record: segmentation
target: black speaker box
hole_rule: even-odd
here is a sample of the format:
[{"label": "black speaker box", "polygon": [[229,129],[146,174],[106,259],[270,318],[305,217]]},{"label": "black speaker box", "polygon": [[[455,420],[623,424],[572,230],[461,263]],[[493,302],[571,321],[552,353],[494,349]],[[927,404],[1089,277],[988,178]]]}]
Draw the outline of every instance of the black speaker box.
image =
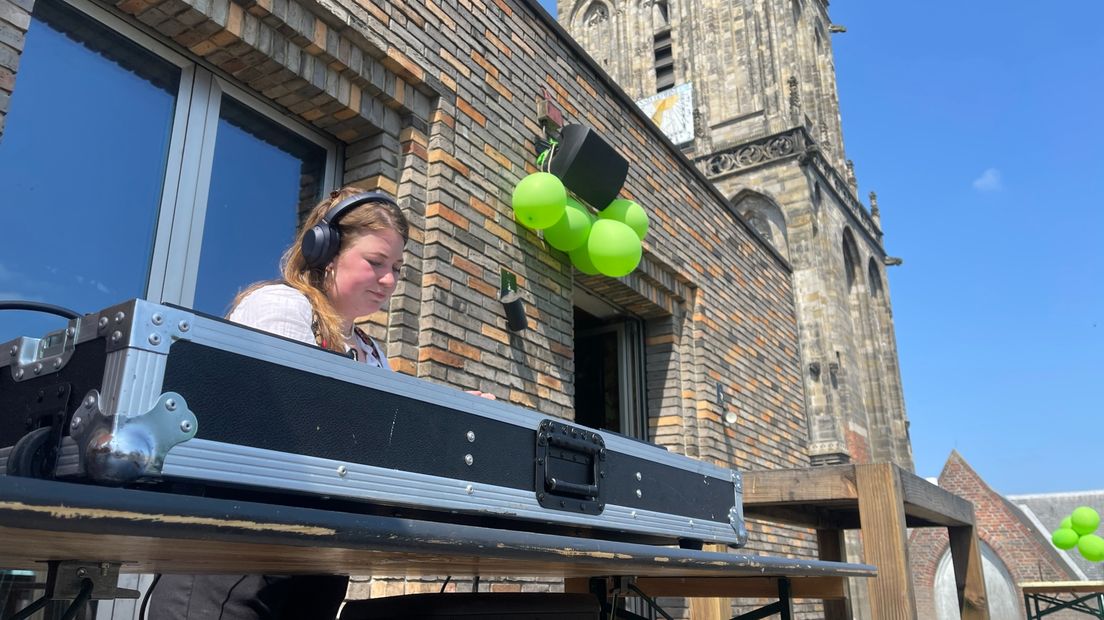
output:
[{"label": "black speaker box", "polygon": [[561,131],[559,142],[550,164],[550,172],[559,178],[570,191],[594,208],[601,210],[616,198],[627,177],[628,162],[590,128],[582,125],[567,125]]}]

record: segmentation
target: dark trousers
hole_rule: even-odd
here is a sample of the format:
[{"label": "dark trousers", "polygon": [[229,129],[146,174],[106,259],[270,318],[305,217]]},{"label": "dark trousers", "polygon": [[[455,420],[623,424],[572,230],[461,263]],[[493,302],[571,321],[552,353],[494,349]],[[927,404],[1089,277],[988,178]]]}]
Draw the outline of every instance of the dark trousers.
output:
[{"label": "dark trousers", "polygon": [[151,596],[148,618],[155,620],[334,620],[346,593],[348,578],[343,576],[318,575],[302,576],[238,575],[171,575],[165,574],[157,583]]}]

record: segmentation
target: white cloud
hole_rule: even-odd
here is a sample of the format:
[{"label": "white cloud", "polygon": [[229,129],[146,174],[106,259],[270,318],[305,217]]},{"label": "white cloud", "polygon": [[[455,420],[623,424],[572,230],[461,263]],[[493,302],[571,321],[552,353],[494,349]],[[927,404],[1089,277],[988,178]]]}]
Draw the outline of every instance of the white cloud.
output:
[{"label": "white cloud", "polygon": [[45,302],[46,300],[38,296],[17,290],[0,290],[0,299],[7,300]]},{"label": "white cloud", "polygon": [[977,178],[972,183],[974,189],[984,192],[993,192],[1002,190],[1003,186],[1000,171],[995,168],[988,168]]}]

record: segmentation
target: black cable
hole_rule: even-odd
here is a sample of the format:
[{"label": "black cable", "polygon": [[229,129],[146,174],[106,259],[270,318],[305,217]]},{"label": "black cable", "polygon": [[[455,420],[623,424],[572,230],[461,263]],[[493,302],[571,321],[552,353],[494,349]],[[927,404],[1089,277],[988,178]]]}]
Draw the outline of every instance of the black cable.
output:
[{"label": "black cable", "polygon": [[47,605],[51,600],[48,595],[44,595],[30,604],[22,610],[11,616],[8,620],[24,620],[32,616],[36,612]]},{"label": "black cable", "polygon": [[25,310],[34,311],[58,315],[68,319],[76,319],[81,317],[81,314],[64,307],[39,302],[16,300],[0,300],[0,310]]},{"label": "black cable", "polygon": [[151,583],[147,589],[140,607],[138,618],[138,620],[145,620],[147,607],[154,589],[161,577],[161,573],[155,573]]},{"label": "black cable", "polygon": [[630,583],[628,587],[646,602],[650,606],[653,611],[658,613],[663,616],[667,620],[673,620],[672,616],[665,612],[656,602],[656,601],[646,595],[636,586]]},{"label": "black cable", "polygon": [[62,616],[60,620],[73,620],[80,611],[86,604],[90,598],[92,591],[94,587],[94,583],[91,579],[85,578],[82,582],[80,591],[75,599]]},{"label": "black cable", "polygon": [[443,584],[439,593],[444,593],[447,586],[451,579],[451,576],[446,576],[446,578]]}]

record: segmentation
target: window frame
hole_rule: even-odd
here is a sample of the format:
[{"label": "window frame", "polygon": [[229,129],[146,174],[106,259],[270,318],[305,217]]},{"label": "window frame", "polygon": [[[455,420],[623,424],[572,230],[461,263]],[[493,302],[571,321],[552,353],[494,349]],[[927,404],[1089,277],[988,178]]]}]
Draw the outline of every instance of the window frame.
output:
[{"label": "window frame", "polygon": [[148,259],[144,298],[149,300],[191,307],[195,297],[217,133],[223,95],[230,96],[248,108],[323,149],[327,153],[322,186],[339,187],[343,180],[343,145],[336,139],[301,122],[235,83],[231,77],[200,59],[177,51],[143,27],[90,0],[55,0],[66,5],[181,69],[180,85],[177,93],[151,255]]}]

